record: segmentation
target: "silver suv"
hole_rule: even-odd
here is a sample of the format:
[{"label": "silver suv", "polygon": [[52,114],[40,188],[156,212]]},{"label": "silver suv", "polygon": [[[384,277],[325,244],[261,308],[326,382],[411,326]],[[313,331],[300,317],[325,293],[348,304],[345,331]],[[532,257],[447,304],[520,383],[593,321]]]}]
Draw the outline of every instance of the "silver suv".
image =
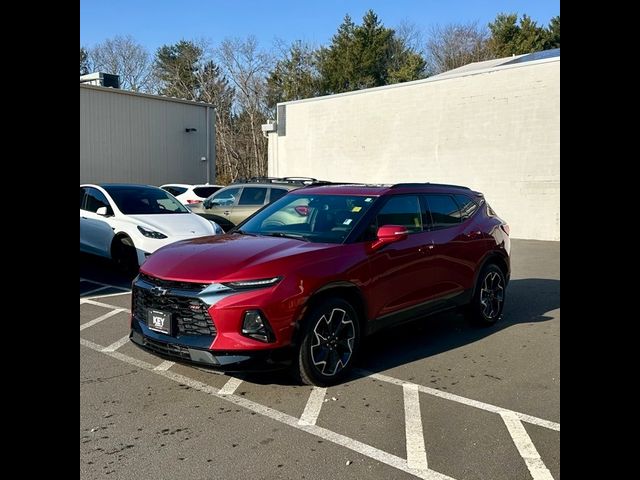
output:
[{"label": "silver suv", "polygon": [[191,211],[217,223],[226,231],[232,228],[267,204],[271,203],[285,195],[292,190],[319,182],[315,179],[303,177],[288,177],[282,178],[262,177],[234,183],[219,190],[202,202],[189,205]]}]

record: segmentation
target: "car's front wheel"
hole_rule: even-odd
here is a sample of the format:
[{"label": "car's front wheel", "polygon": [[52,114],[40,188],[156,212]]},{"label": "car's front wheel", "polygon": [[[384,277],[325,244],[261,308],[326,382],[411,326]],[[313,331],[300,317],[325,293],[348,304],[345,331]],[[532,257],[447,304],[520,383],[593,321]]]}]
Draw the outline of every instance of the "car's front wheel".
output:
[{"label": "car's front wheel", "polygon": [[339,383],[346,375],[352,366],[360,341],[360,328],[357,313],[349,303],[342,299],[334,298],[324,301],[310,311],[305,317],[303,338],[298,353],[296,365],[296,375],[302,383],[324,387]]}]

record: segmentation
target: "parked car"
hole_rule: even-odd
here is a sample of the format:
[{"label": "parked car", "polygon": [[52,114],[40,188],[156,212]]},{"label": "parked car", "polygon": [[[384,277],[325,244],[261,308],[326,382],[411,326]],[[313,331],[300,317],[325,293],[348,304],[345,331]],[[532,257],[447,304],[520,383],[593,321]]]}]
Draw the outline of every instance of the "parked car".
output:
[{"label": "parked car", "polygon": [[164,245],[180,240],[223,233],[222,229],[216,224],[192,213],[174,197],[158,187],[143,185],[119,184],[80,184],[80,250],[112,259],[125,270],[136,270],[146,259],[148,255]]},{"label": "parked car", "polygon": [[482,194],[464,187],[434,184],[398,184],[390,186],[339,185],[313,186],[297,189],[268,206],[223,236],[201,238],[170,245],[153,254],[141,268],[139,276],[133,281],[131,340],[144,349],[184,361],[229,371],[251,368],[289,366],[303,383],[324,386],[340,382],[353,364],[362,337],[380,329],[451,308],[461,307],[471,320],[482,325],[491,325],[501,317],[510,273],[510,249],[509,228],[488,205]]},{"label": "parked car", "polygon": [[170,184],[166,184],[159,187],[167,191],[177,198],[183,204],[187,205],[201,202],[223,187],[222,185],[208,185]]},{"label": "parked car", "polygon": [[290,191],[318,181],[314,179],[303,177],[288,177],[284,178],[258,178],[243,182],[238,182],[221,189],[202,202],[190,205],[190,210],[199,215],[216,222],[226,231],[232,228],[264,206],[277,200]]}]

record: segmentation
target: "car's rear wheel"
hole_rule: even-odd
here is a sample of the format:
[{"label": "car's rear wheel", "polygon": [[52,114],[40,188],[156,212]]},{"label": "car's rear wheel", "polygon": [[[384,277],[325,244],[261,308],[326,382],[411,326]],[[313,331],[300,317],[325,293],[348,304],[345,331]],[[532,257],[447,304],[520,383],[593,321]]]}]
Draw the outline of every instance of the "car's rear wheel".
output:
[{"label": "car's rear wheel", "polygon": [[112,246],[112,257],[119,270],[128,275],[137,273],[139,267],[136,249],[131,239],[127,236],[122,236],[114,239]]},{"label": "car's rear wheel", "polygon": [[472,301],[467,308],[467,318],[474,324],[481,326],[488,326],[492,325],[501,318],[505,300],[506,282],[504,274],[500,268],[494,264],[488,264],[481,271]]},{"label": "car's rear wheel", "polygon": [[302,383],[321,387],[337,384],[344,378],[352,366],[360,341],[360,328],[357,313],[349,303],[339,298],[332,298],[324,301],[310,311],[304,320],[304,331],[296,362],[294,362],[295,374]]}]

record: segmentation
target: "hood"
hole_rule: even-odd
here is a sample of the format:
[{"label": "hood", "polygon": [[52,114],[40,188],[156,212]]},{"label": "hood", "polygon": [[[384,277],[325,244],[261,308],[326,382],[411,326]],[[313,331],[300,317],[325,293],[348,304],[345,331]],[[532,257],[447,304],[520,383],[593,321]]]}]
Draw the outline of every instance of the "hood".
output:
[{"label": "hood", "polygon": [[141,271],[146,274],[169,280],[203,283],[249,279],[266,278],[280,275],[296,267],[296,264],[308,263],[331,258],[339,252],[339,244],[310,243],[288,238],[226,234],[176,242],[162,248],[151,255],[141,267]]},{"label": "hood", "polygon": [[130,215],[127,217],[137,224],[157,231],[171,237],[192,237],[195,235],[213,235],[213,227],[209,221],[197,215],[184,213],[185,214],[163,214],[141,215]]}]

